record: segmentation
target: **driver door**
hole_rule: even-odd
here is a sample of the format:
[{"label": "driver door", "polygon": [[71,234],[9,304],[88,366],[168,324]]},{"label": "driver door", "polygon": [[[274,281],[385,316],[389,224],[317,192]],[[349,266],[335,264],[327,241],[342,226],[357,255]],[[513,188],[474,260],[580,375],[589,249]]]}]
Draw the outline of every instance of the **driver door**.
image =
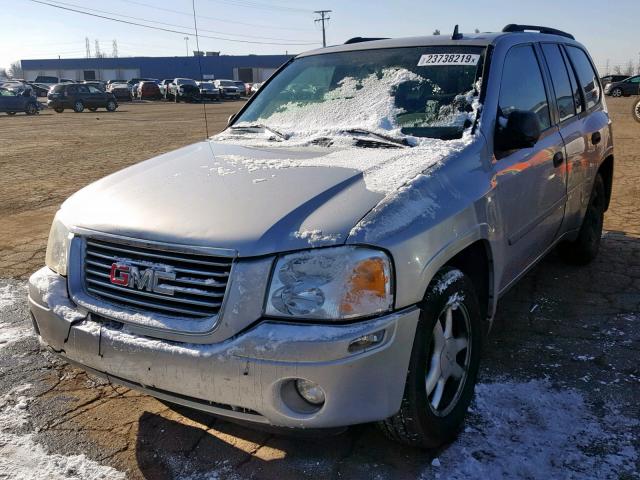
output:
[{"label": "driver door", "polygon": [[551,120],[547,89],[543,80],[539,60],[532,44],[513,46],[506,55],[500,89],[498,119],[502,124],[513,110],[526,110],[536,113],[542,133],[536,144],[530,148],[494,152],[494,175],[502,217],[505,260],[502,289],[520,274],[552,244],[562,224],[566,199],[566,154],[563,140],[558,129]]}]

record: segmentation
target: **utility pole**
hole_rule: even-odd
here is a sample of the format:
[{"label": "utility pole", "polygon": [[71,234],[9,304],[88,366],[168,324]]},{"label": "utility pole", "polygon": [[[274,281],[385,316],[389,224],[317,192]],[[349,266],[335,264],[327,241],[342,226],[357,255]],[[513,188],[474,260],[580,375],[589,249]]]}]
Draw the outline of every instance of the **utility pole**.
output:
[{"label": "utility pole", "polygon": [[184,39],[186,43],[186,52],[187,58],[189,55],[189,44],[188,46],[189,37],[187,36],[185,36]]},{"label": "utility pole", "polygon": [[118,48],[117,41],[118,40],[114,39],[112,45],[112,57],[114,58],[118,58]]},{"label": "utility pole", "polygon": [[88,37],[85,37],[86,54],[86,58],[90,58],[91,56],[90,46],[90,42]]},{"label": "utility pole", "polygon": [[321,10],[319,11],[315,11],[313,12],[321,16],[320,17],[320,18],[314,20],[314,22],[321,22],[322,26],[323,47],[326,47],[326,41],[325,22],[329,20],[331,18],[325,15],[333,11],[331,10]]},{"label": "utility pole", "polygon": [[607,58],[606,62],[605,75],[607,75],[608,76],[610,72],[610,60]]},{"label": "utility pole", "polygon": [[99,40],[97,38],[95,41],[95,57],[97,58],[101,58],[102,56],[99,44]]}]

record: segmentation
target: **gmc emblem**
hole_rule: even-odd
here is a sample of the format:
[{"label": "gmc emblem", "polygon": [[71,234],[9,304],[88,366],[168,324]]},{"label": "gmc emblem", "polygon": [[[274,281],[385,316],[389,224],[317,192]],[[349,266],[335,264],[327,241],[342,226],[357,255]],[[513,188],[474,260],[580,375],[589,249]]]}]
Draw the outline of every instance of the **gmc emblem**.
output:
[{"label": "gmc emblem", "polygon": [[114,262],[111,266],[109,278],[112,284],[140,290],[144,290],[160,294],[174,296],[174,287],[166,284],[161,284],[160,281],[165,280],[175,280],[176,276],[174,272],[161,271],[150,268],[143,269],[123,263]]}]

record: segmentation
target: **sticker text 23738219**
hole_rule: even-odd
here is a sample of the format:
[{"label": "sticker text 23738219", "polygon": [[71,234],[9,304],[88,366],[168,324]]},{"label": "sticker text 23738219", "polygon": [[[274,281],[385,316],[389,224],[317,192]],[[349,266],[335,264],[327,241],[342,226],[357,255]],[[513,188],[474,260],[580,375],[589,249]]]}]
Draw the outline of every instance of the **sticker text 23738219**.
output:
[{"label": "sticker text 23738219", "polygon": [[448,53],[446,54],[426,54],[421,56],[418,63],[418,66],[452,66],[459,65],[463,66],[468,65],[477,65],[480,55],[478,54],[466,54]]}]

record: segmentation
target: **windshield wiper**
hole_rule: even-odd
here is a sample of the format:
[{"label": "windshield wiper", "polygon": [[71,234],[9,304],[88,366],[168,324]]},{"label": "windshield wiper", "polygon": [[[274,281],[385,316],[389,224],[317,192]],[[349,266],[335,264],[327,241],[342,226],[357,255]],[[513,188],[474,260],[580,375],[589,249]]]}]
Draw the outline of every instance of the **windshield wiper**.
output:
[{"label": "windshield wiper", "polygon": [[382,140],[387,143],[404,146],[411,146],[407,140],[403,138],[397,138],[378,133],[373,131],[361,128],[356,128],[354,129],[346,129],[341,131],[345,132],[343,133],[360,135],[372,137]]},{"label": "windshield wiper", "polygon": [[275,135],[279,138],[283,140],[288,140],[289,136],[274,129],[266,125],[262,124],[254,124],[250,125],[233,126],[229,128],[232,130],[247,130],[262,129],[271,133]]}]

